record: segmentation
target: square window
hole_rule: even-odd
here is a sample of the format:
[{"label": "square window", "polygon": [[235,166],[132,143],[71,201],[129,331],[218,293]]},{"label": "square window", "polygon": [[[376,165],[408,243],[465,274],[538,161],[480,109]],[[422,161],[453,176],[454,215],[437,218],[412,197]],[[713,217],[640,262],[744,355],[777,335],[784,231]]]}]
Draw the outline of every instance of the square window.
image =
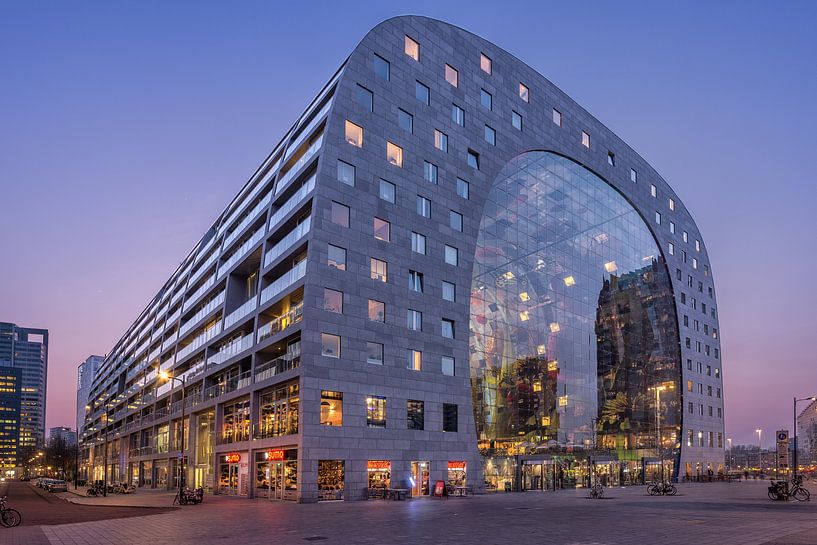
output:
[{"label": "square window", "polygon": [[435,147],[439,150],[448,153],[448,136],[444,133],[440,131],[435,129],[434,133]]},{"label": "square window", "polygon": [[424,289],[424,274],[416,271],[411,270],[409,271],[408,286],[409,290],[414,291],[419,293],[423,293]]},{"label": "square window", "polygon": [[519,96],[524,102],[529,102],[529,91],[528,87],[523,84],[520,81],[518,90]]},{"label": "square window", "polygon": [[419,195],[418,194],[416,205],[417,213],[422,216],[427,218],[431,218],[431,201],[428,199]]},{"label": "square window", "polygon": [[637,173],[634,169],[630,169],[630,178],[633,183],[637,183]]},{"label": "square window", "polygon": [[608,164],[611,166],[615,166],[615,154],[612,152],[608,151],[607,158]]},{"label": "square window", "polygon": [[396,186],[390,182],[389,182],[380,178],[379,183],[379,198],[383,200],[391,203],[395,203]]},{"label": "square window", "polygon": [[458,87],[458,71],[449,65],[445,63],[445,80],[454,87]]},{"label": "square window", "polygon": [[480,53],[480,69],[489,75],[493,74],[492,73],[492,61],[487,55]]},{"label": "square window", "polygon": [[454,404],[443,403],[443,432],[458,432],[458,406]]},{"label": "square window", "polygon": [[426,238],[424,235],[414,232],[412,232],[411,240],[412,244],[412,251],[426,256]]},{"label": "square window", "polygon": [[330,218],[331,216],[331,222],[347,229],[349,226],[350,208],[344,205],[333,201],[331,205]]},{"label": "square window", "polygon": [[657,198],[657,189],[655,185],[651,183],[650,188],[650,193],[652,197]]},{"label": "square window", "polygon": [[424,179],[429,182],[434,184],[438,184],[438,167],[430,162],[424,161]]},{"label": "square window", "polygon": [[479,154],[473,150],[469,149],[467,152],[467,164],[474,169],[479,170]]},{"label": "square window", "polygon": [[409,349],[407,352],[407,368],[411,370],[417,371],[421,371],[422,367],[422,352],[417,350]]},{"label": "square window", "polygon": [[424,402],[415,400],[407,400],[407,428],[410,430],[424,430]]},{"label": "square window", "polygon": [[441,324],[442,324],[441,331],[442,337],[450,339],[454,339],[455,330],[454,329],[454,322],[455,321],[443,318]]},{"label": "square window", "polygon": [[470,189],[470,183],[457,177],[456,189],[457,195],[465,199],[469,199]]},{"label": "square window", "polygon": [[374,54],[373,61],[374,72],[380,77],[388,82],[390,78],[390,64],[388,61],[376,54]]},{"label": "square window", "polygon": [[390,242],[390,223],[387,221],[377,217],[373,217],[373,233],[375,238],[386,242]]},{"label": "square window", "polygon": [[443,281],[442,284],[442,298],[447,301],[455,302],[456,292],[456,287],[454,283]]},{"label": "square window", "polygon": [[484,137],[487,142],[492,145],[496,145],[496,131],[488,125],[485,125],[484,132]]},{"label": "square window", "polygon": [[385,322],[385,303],[380,301],[369,299],[368,302],[368,320],[376,322]]},{"label": "square window", "polygon": [[464,126],[464,110],[455,104],[452,104],[452,121],[456,124],[460,126]]},{"label": "square window", "polygon": [[462,232],[463,228],[463,215],[450,209],[449,226],[456,231]]},{"label": "square window", "polygon": [[492,95],[484,89],[481,89],[480,93],[480,97],[481,105],[487,109],[492,111]]},{"label": "square window", "polygon": [[344,271],[346,270],[346,249],[329,244],[328,247],[328,266]]},{"label": "square window", "polygon": [[430,103],[430,91],[428,87],[420,82],[416,80],[415,91],[415,95],[417,99],[424,104],[429,105]]},{"label": "square window", "polygon": [[379,365],[383,365],[384,361],[383,354],[384,356],[384,348],[383,344],[378,343],[374,342],[366,342],[367,354],[367,363]]},{"label": "square window", "polygon": [[448,265],[458,266],[458,249],[449,245],[445,245],[444,250],[444,257],[445,263],[450,264]]},{"label": "square window", "polygon": [[516,112],[512,110],[512,126],[518,130],[522,131],[522,116]]},{"label": "square window", "polygon": [[407,328],[411,330],[418,331],[422,331],[422,312],[408,308],[407,313]]},{"label": "square window", "polygon": [[416,61],[419,61],[420,49],[419,43],[406,35],[405,40],[404,50],[407,55]]},{"label": "square window", "polygon": [[328,391],[321,391],[321,406],[320,420],[321,425],[336,426],[342,426],[343,404],[343,396],[342,392]]},{"label": "square window", "polygon": [[355,167],[343,161],[338,160],[337,167],[337,177],[339,181],[346,184],[350,186],[355,186]]},{"label": "square window", "polygon": [[398,126],[407,132],[413,133],[413,116],[407,112],[401,109],[398,109]]},{"label": "square window", "polygon": [[358,103],[369,111],[373,111],[373,93],[368,89],[358,84],[357,83],[356,89],[355,98]]},{"label": "square window", "polygon": [[386,397],[370,395],[365,398],[366,401],[367,426],[371,427],[386,428]]},{"label": "square window", "polygon": [[589,149],[591,147],[590,136],[587,132],[583,131],[582,130],[581,137],[581,144],[585,147]]},{"label": "square window", "polygon": [[335,313],[342,314],[343,310],[343,292],[327,288],[324,288],[324,310]]},{"label": "square window", "polygon": [[363,128],[355,124],[348,120],[346,120],[345,125],[345,136],[347,143],[348,143],[357,147],[362,147],[363,143]]},{"label": "square window", "polygon": [[391,164],[398,167],[402,168],[403,160],[403,150],[398,146],[390,142],[387,142],[387,161]]},{"label": "square window", "polygon": [[321,355],[328,357],[339,358],[341,354],[341,345],[340,336],[327,333],[321,333],[321,338],[322,348]]},{"label": "square window", "polygon": [[370,258],[370,275],[371,279],[383,282],[387,282],[387,262],[373,258]]},{"label": "square window", "polygon": [[447,356],[442,356],[441,361],[442,374],[446,376],[455,376],[455,358]]},{"label": "square window", "polygon": [[560,127],[562,126],[562,116],[561,112],[553,108],[552,113],[552,117],[553,123]]}]

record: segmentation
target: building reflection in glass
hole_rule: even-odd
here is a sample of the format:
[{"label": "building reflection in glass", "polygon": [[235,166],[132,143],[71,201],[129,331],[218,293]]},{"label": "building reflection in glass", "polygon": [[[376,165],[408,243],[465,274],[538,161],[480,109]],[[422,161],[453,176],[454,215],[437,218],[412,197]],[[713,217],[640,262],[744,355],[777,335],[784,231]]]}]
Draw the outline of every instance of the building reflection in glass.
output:
[{"label": "building reflection in glass", "polygon": [[[557,463],[550,481],[564,480],[564,469],[572,470],[574,461],[595,457],[614,464],[610,478],[616,482],[625,480],[624,472],[643,472],[647,464],[663,459],[669,471],[677,467],[681,419],[679,338],[670,278],[660,250],[640,215],[616,190],[590,171],[568,159],[548,152],[527,152],[510,161],[497,178],[486,201],[477,244],[471,296],[471,371],[476,425],[489,486],[507,487],[508,458],[539,458]],[[550,478],[543,469],[541,480]],[[578,485],[582,477],[573,475]]]}]

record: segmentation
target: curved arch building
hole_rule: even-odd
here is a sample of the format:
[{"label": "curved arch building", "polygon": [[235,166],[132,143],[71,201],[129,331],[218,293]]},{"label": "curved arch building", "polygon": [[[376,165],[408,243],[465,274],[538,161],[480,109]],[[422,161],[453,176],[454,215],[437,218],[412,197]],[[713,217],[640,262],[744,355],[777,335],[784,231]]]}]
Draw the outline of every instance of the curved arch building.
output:
[{"label": "curved arch building", "polygon": [[[585,485],[592,479],[611,484],[639,483],[646,478],[693,477],[723,470],[723,398],[717,308],[708,254],[692,217],[670,186],[632,149],[544,77],[496,45],[447,23],[408,15],[381,22],[362,41],[108,355],[98,373],[88,402],[85,444],[92,473],[101,480],[106,460],[109,478],[149,486],[174,486],[179,473],[180,429],[185,429],[185,479],[220,493],[302,501],[367,498],[387,487],[428,494],[437,480],[481,490],[547,489]],[[180,379],[164,383],[160,370]]]}]

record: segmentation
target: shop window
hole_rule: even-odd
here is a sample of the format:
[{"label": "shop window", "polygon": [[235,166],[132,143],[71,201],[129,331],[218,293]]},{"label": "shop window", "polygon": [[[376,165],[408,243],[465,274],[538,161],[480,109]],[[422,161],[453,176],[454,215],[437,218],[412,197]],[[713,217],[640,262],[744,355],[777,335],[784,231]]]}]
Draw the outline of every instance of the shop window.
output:
[{"label": "shop window", "polygon": [[350,186],[355,186],[355,167],[343,161],[338,160],[337,167],[337,180]]},{"label": "shop window", "polygon": [[406,55],[407,55],[416,61],[419,61],[420,50],[420,46],[418,42],[406,35],[405,38],[404,50]]},{"label": "shop window", "polygon": [[465,461],[448,461],[448,477],[447,484],[451,486],[466,486],[467,482],[467,466]]},{"label": "shop window", "polygon": [[370,321],[381,322],[385,322],[385,303],[380,301],[369,299],[368,302],[368,317]]},{"label": "shop window", "polygon": [[378,491],[382,494],[385,489],[391,487],[391,482],[390,478],[391,474],[391,465],[390,461],[384,460],[369,460],[367,464],[368,482],[368,486],[370,493],[373,491]]},{"label": "shop window", "polygon": [[454,87],[458,87],[458,71],[454,68],[447,64],[445,64],[445,80]]},{"label": "shop window", "polygon": [[370,275],[371,279],[376,280],[383,282],[387,282],[387,262],[375,258],[371,258],[370,263]]},{"label": "shop window", "polygon": [[330,216],[331,222],[342,227],[347,228],[349,227],[349,223],[350,211],[349,207],[333,201],[331,205]]},{"label": "shop window", "polygon": [[366,342],[367,354],[367,363],[372,364],[379,365],[383,365],[384,361],[384,345],[380,343],[372,342]]},{"label": "shop window", "polygon": [[321,425],[332,426],[342,426],[343,414],[343,393],[334,391],[321,391],[320,411]]},{"label": "shop window", "polygon": [[378,396],[367,396],[366,401],[367,426],[371,427],[386,428],[386,397]]},{"label": "shop window", "polygon": [[321,355],[334,358],[339,358],[341,354],[341,345],[340,336],[327,333],[321,333],[321,342],[322,346]]},{"label": "shop window", "polygon": [[347,143],[348,143],[357,147],[362,147],[363,143],[363,128],[348,120],[346,120],[345,125],[345,136]]},{"label": "shop window", "polygon": [[458,432],[458,406],[454,404],[443,403],[443,432]]},{"label": "shop window", "polygon": [[410,430],[424,430],[424,402],[415,400],[407,400],[407,428]]},{"label": "shop window", "polygon": [[387,221],[377,217],[373,217],[373,233],[375,238],[382,241],[390,242],[390,223]]},{"label": "shop window", "polygon": [[256,438],[276,437],[298,433],[299,411],[299,385],[297,381],[269,389],[261,392],[258,399],[258,414],[259,420]]},{"label": "shop window", "polygon": [[343,292],[327,288],[324,288],[324,310],[335,313],[342,314],[343,310]]},{"label": "shop window", "polygon": [[373,61],[373,68],[376,75],[387,81],[391,80],[390,79],[390,62],[376,54],[374,54]]},{"label": "shop window", "polygon": [[408,349],[407,352],[407,368],[411,370],[418,371],[422,371],[422,352],[414,349]]},{"label": "shop window", "polygon": [[318,501],[340,500],[344,500],[345,476],[345,462],[342,460],[318,460]]},{"label": "shop window", "polygon": [[329,244],[328,247],[328,260],[327,262],[328,266],[344,271],[346,270],[346,249]]},{"label": "shop window", "polygon": [[446,376],[455,376],[455,358],[448,356],[443,356],[441,359],[441,366],[442,374]]}]

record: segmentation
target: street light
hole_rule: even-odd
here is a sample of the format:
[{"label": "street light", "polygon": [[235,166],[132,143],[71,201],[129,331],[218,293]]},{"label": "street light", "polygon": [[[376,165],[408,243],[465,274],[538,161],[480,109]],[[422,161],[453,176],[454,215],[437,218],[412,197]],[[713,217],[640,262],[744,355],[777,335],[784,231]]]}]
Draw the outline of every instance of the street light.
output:
[{"label": "street light", "polygon": [[801,401],[813,401],[817,400],[816,395],[804,398],[793,398],[793,439],[794,447],[793,460],[792,481],[797,477],[798,465],[798,456],[797,433],[797,410],[796,412],[797,403]]},{"label": "street light", "polygon": [[178,381],[181,385],[182,392],[181,403],[181,418],[180,423],[181,437],[179,459],[180,470],[179,481],[179,492],[180,498],[183,493],[185,482],[184,452],[185,448],[184,443],[184,429],[186,384],[185,379],[172,376],[171,374],[164,370],[160,370],[158,374],[162,380],[173,380]]},{"label": "street light", "polygon": [[727,442],[729,454],[728,462],[727,463],[727,471],[731,473],[732,465],[732,440],[731,438],[727,438]]},{"label": "street light", "polygon": [[759,448],[758,455],[758,464],[759,470],[762,474],[762,443],[761,439],[762,435],[762,429],[756,429],[755,432],[757,433],[758,437]]}]

